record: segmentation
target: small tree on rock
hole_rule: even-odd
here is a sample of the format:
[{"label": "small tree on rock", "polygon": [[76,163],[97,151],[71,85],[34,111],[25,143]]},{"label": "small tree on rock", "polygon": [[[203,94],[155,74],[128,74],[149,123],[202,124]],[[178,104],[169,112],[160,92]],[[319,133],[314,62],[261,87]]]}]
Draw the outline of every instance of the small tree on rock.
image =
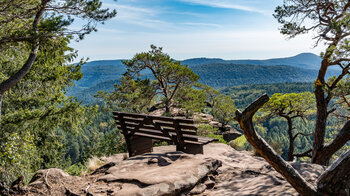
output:
[{"label": "small tree on rock", "polygon": [[162,48],[151,45],[151,50],[148,52],[137,53],[131,60],[122,61],[127,66],[128,70],[125,75],[140,77],[142,71],[150,71],[156,82],[155,85],[157,94],[161,96],[161,104],[165,109],[165,114],[170,114],[170,110],[174,103],[174,98],[177,93],[181,88],[192,85],[199,80],[199,76],[195,74],[192,70],[185,65],[181,65],[181,63],[173,59],[167,54],[162,52]]},{"label": "small tree on rock", "polygon": [[289,139],[289,147],[287,160],[292,162],[295,156],[299,157],[304,156],[311,156],[308,154],[312,151],[310,149],[304,153],[298,154],[294,154],[294,142],[296,138],[300,135],[306,136],[310,135],[302,132],[298,132],[295,134],[293,134],[293,119],[300,118],[304,119],[310,115],[314,114],[315,110],[315,100],[313,95],[309,92],[302,93],[291,93],[283,94],[277,93],[272,96],[269,101],[262,107],[260,111],[265,113],[266,117],[268,118],[272,116],[279,116],[286,120],[288,128],[287,131]]}]

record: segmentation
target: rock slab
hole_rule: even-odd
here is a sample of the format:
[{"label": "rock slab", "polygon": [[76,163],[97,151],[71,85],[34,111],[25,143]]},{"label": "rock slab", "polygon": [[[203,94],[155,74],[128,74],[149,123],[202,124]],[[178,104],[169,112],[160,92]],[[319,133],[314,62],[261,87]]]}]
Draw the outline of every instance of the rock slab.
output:
[{"label": "rock slab", "polygon": [[34,177],[32,181],[26,188],[27,192],[26,195],[112,195],[116,195],[120,196],[127,195],[140,195],[144,196],[155,195],[173,195],[184,194],[191,191],[197,185],[206,177],[218,169],[221,165],[221,161],[199,155],[192,155],[172,151],[174,152],[156,153],[156,152],[133,157],[123,161],[118,160],[110,162],[98,169],[90,175],[78,177],[69,175],[62,170],[56,169],[40,170]]},{"label": "rock slab", "polygon": [[[153,153],[136,156],[123,161],[122,154],[112,156],[105,159],[107,164],[99,168],[93,173],[89,175],[79,177],[75,176],[70,176],[61,170],[57,169],[42,170],[37,173],[30,184],[25,187],[27,191],[26,195],[69,195],[73,196],[80,195],[92,195],[96,196],[103,195],[142,195],[146,196],[151,195],[185,195],[218,196],[234,195],[241,196],[262,195],[260,196],[281,195],[291,195],[295,196],[299,195],[289,183],[266,162],[263,158],[255,156],[250,152],[244,151],[237,151],[227,145],[218,143],[212,143],[204,146],[204,154],[190,155],[175,151],[175,146],[167,146],[155,147]],[[310,164],[291,163],[306,180],[315,185],[315,181],[324,170],[322,166]]]}]

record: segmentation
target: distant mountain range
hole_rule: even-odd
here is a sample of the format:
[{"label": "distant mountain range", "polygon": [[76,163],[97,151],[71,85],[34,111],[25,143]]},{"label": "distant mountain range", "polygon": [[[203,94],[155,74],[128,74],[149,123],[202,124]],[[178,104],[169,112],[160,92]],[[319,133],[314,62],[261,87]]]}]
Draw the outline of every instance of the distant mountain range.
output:
[{"label": "distant mountain range", "polygon": [[[263,60],[225,60],[217,58],[196,58],[184,60],[181,63],[188,65],[194,72],[200,76],[200,82],[211,86],[215,88],[221,88],[249,84],[262,84],[290,82],[312,82],[317,76],[317,70],[321,62],[321,58],[311,53],[302,53],[292,57],[271,59]],[[89,62],[82,67],[83,77],[80,81],[76,82],[76,86],[69,91],[67,95],[73,95],[84,102],[90,102],[94,99],[93,96],[98,90],[107,91],[113,90],[113,86],[121,77],[124,72],[125,74],[126,69],[121,60],[103,60],[99,61],[93,61]],[[336,74],[338,72],[335,68],[329,71],[329,76]],[[145,72],[146,78],[149,73]]]},{"label": "distant mountain range", "polygon": [[277,58],[264,60],[225,60],[218,58],[197,58],[189,59],[182,61],[183,64],[192,65],[216,64],[223,64],[221,63],[230,64],[239,64],[260,65],[267,66],[280,65],[284,65],[301,68],[306,69],[318,69],[322,59],[318,56],[312,53],[302,53],[292,57],[281,58]]}]

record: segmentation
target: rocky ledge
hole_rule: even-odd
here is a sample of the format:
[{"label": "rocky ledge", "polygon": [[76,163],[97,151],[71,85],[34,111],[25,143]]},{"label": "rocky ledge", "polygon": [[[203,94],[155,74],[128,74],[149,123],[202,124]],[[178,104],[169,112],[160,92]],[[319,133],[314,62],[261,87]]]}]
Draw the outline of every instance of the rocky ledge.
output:
[{"label": "rocky ledge", "polygon": [[[34,177],[30,184],[25,187],[25,195],[113,195],[217,195],[298,195],[296,191],[262,158],[254,156],[249,152],[243,151],[237,151],[224,144],[217,144],[213,143],[205,146],[203,155],[191,155],[180,152],[176,152],[174,146],[164,146],[155,148],[153,153],[137,156],[124,160],[122,154],[116,155],[106,158],[106,164],[89,175],[77,177],[78,176],[71,176],[61,170],[57,169],[40,170]],[[292,165],[312,184],[324,169],[320,165],[300,164],[296,163]]]}]

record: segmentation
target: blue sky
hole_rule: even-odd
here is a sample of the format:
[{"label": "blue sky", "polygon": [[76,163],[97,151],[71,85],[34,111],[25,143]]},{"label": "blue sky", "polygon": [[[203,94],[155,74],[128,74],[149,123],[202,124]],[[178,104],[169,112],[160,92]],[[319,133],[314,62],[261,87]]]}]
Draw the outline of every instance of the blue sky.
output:
[{"label": "blue sky", "polygon": [[312,52],[318,55],[323,47],[313,48],[312,35],[305,35],[289,40],[278,32],[279,25],[272,15],[276,6],[282,4],[283,0],[120,0],[116,1],[110,0],[103,0],[104,6],[118,11],[117,16],[104,24],[98,26],[99,31],[87,36],[83,41],[70,45],[79,51],[79,57],[88,57],[92,60],[113,59],[122,59],[131,58],[136,52],[148,51],[151,44],[162,47],[164,51],[177,60],[199,57],[204,57],[230,59],[262,59],[292,56],[302,52]]}]

